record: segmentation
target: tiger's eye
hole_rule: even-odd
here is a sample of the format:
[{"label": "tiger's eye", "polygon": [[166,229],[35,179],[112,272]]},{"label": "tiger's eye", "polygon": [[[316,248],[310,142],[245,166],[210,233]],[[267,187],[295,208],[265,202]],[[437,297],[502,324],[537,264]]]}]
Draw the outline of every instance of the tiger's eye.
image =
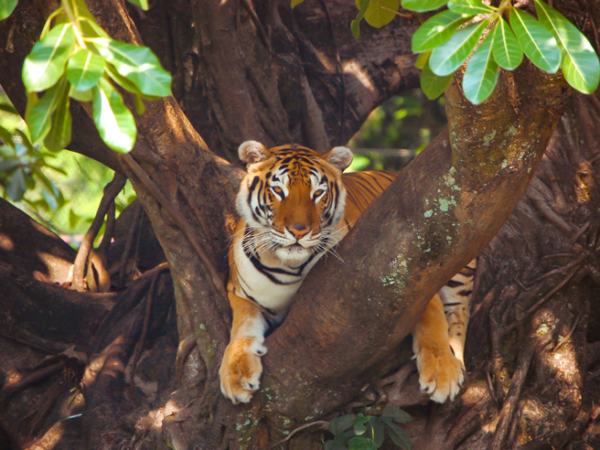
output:
[{"label": "tiger's eye", "polygon": [[322,195],[324,192],[324,190],[317,190],[314,194],[313,198],[315,198],[315,199]]},{"label": "tiger's eye", "polygon": [[279,186],[270,187],[272,188],[270,189],[275,193],[279,195],[280,195],[284,192],[283,191]]}]

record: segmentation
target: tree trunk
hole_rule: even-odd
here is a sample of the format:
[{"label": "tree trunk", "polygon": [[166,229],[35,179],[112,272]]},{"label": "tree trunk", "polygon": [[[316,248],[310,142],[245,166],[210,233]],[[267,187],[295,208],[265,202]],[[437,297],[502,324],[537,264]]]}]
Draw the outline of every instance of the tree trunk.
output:
[{"label": "tree trunk", "polygon": [[[142,448],[268,448],[291,435],[283,445],[297,449],[320,448],[325,433],[316,426],[291,436],[296,426],[367,407],[372,415],[388,404],[407,407],[416,420],[407,428],[417,448],[594,448],[599,352],[593,325],[600,319],[592,294],[600,270],[596,261],[598,200],[597,169],[599,102],[595,97],[569,96],[562,77],[545,75],[527,63],[513,73],[502,73],[496,92],[484,105],[472,106],[462,96],[459,73],[446,94],[449,125],[373,205],[337,250],[343,261],[321,260],[303,285],[284,324],[268,337],[261,389],[249,405],[234,406],[220,395],[217,372],[228,338],[230,312],[224,291],[227,245],[236,220],[234,197],[241,171],[235,166],[237,145],[254,138],[268,146],[293,141],[324,151],[349,139],[377,104],[418,84],[409,42],[419,20],[400,17],[378,31],[364,25],[359,41],[351,37],[350,22],[357,13],[353,1],[306,1],[292,11],[288,2],[215,1],[156,2],[147,14],[118,0],[86,0],[101,26],[116,39],[150,45],[174,76],[173,97],[147,104],[147,113],[136,118],[140,138],[131,154],[120,158],[102,144],[83,108],[73,105],[74,137],[70,149],[92,157],[130,178],[155,234],[138,219],[129,228],[148,246],[155,235],[169,264],[138,254],[133,257],[137,266],[151,269],[116,294],[77,293],[48,283],[66,281],[65,271],[75,256],[53,239],[48,253],[63,261],[43,272],[34,268],[46,238],[36,238],[23,258],[0,253],[2,286],[9,286],[0,303],[5,323],[0,330],[2,387],[0,393],[0,448],[89,449]],[[469,380],[462,396],[451,404],[423,406],[414,375],[399,367],[411,356],[404,339],[432,296],[455,272],[483,250],[478,271],[467,348]],[[24,111],[25,99],[19,68],[54,5],[47,1],[21,0],[15,13],[0,28],[0,82],[19,111]],[[11,219],[0,223],[0,249],[17,245],[30,222],[0,203]],[[128,236],[122,236],[109,249],[109,266],[118,264]]]}]

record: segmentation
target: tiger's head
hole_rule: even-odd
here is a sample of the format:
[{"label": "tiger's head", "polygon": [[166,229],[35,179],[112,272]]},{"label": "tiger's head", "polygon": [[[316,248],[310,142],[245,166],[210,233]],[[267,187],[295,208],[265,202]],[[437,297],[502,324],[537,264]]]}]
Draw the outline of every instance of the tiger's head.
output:
[{"label": "tiger's head", "polygon": [[246,141],[239,148],[239,158],[247,164],[248,175],[243,179],[237,199],[237,210],[254,232],[259,248],[272,251],[281,262],[290,267],[300,267],[314,255],[325,251],[337,243],[336,227],[343,216],[346,192],[341,179],[341,172],[349,166],[354,156],[347,147],[336,147],[326,154],[320,154],[308,148],[297,145],[288,145],[268,149],[257,141]]}]

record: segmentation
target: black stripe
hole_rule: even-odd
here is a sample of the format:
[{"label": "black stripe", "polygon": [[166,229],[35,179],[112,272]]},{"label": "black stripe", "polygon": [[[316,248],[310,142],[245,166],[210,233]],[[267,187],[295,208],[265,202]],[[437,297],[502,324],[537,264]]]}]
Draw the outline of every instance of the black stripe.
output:
[{"label": "black stripe", "polygon": [[451,280],[446,284],[446,286],[451,287],[463,286],[465,284],[459,281]]},{"label": "black stripe", "polygon": [[474,291],[470,290],[463,290],[459,292],[459,295],[463,296],[467,296],[471,294]]},{"label": "black stripe", "polygon": [[455,303],[444,303],[444,307],[449,306],[455,306],[463,304],[461,302],[457,302]]}]

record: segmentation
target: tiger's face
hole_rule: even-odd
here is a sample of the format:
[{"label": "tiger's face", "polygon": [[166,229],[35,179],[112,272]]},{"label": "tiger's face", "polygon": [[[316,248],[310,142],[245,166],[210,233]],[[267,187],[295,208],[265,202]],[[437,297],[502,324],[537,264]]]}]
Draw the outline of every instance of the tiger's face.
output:
[{"label": "tiger's face", "polygon": [[255,234],[258,250],[271,251],[285,265],[296,268],[310,260],[314,255],[327,250],[338,242],[335,235],[336,226],[343,216],[346,193],[341,180],[341,173],[352,161],[352,152],[344,147],[336,147],[327,154],[322,155],[305,147],[294,145],[278,147],[269,150],[257,141],[246,141],[239,147],[240,160],[248,163],[248,174],[242,182],[237,201],[238,211]]}]

